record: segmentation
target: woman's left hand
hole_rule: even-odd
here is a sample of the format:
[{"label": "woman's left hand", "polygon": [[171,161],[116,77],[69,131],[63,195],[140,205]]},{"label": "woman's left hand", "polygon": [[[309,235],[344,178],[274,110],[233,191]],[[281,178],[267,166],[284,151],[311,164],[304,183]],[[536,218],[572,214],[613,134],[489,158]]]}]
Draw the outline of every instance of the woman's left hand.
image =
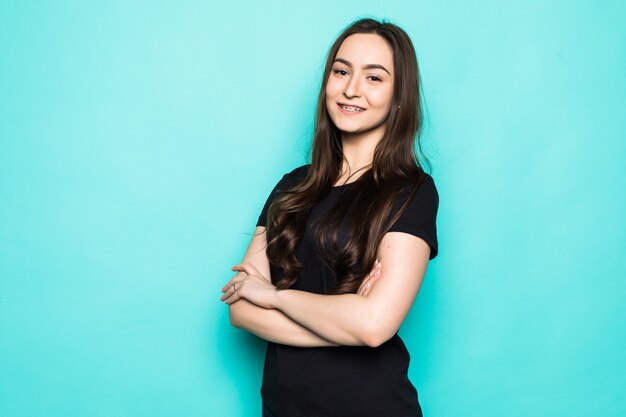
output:
[{"label": "woman's left hand", "polygon": [[242,298],[244,298],[256,305],[266,308],[274,308],[274,302],[276,294],[276,287],[266,278],[261,275],[257,268],[250,264],[245,262],[234,266],[230,270],[245,272],[243,273],[238,273],[220,290],[225,293],[220,299],[227,304],[231,304]]}]

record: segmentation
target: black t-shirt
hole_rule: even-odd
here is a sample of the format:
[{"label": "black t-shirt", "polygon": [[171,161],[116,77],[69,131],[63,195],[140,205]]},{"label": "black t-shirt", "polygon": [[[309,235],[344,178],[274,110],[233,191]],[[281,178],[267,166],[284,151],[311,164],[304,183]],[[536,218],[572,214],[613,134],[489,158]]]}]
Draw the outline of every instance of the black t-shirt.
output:
[{"label": "black t-shirt", "polygon": [[[265,360],[261,393],[264,402],[279,417],[422,417],[416,389],[408,379],[409,353],[397,332],[391,339],[375,348],[367,346],[349,346],[304,348],[268,342]],[[431,248],[430,260],[438,254],[436,223],[439,197],[431,175],[425,174],[425,178],[402,215],[389,231],[397,231],[409,233],[424,239]],[[335,273],[319,259],[314,248],[311,233],[305,232],[296,249],[296,256],[303,266],[297,282],[290,288],[324,295],[331,288]],[[284,175],[271,192],[258,219],[257,226],[266,226],[267,211],[270,203],[280,190],[290,188],[303,180],[310,165],[303,165]],[[309,215],[305,230],[309,230],[311,223],[330,208],[352,183],[331,188],[329,193],[314,206]],[[272,282],[276,284],[281,275],[279,269],[270,264]],[[407,198],[407,193],[401,193],[394,207],[399,208]],[[341,227],[348,227],[345,221]]]}]

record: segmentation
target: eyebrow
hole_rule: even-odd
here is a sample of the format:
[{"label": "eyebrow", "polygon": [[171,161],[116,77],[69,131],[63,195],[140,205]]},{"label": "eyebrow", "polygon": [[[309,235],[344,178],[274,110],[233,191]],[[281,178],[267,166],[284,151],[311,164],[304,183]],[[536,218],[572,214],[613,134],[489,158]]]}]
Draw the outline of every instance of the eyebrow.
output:
[{"label": "eyebrow", "polygon": [[[365,69],[381,69],[388,73],[390,75],[391,75],[389,71],[383,66],[378,64],[367,64],[362,66]],[[352,68],[352,64],[348,61],[342,58],[337,58],[332,62],[339,62],[343,63],[351,68]]]}]

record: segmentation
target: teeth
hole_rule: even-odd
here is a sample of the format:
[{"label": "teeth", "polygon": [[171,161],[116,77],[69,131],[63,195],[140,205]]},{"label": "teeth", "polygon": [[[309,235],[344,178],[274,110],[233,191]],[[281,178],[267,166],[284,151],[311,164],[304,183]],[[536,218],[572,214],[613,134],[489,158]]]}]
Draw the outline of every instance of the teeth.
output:
[{"label": "teeth", "polygon": [[344,109],[349,111],[356,112],[362,111],[364,110],[356,107],[346,106],[340,106]]}]

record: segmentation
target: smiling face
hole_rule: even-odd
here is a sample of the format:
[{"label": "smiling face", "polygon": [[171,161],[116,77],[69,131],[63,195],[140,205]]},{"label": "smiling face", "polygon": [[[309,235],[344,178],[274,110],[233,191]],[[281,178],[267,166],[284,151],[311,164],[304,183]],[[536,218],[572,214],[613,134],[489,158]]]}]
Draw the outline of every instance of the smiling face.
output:
[{"label": "smiling face", "polygon": [[359,33],[348,36],[341,45],[336,55],[326,86],[326,107],[331,119],[340,131],[344,134],[366,133],[375,135],[380,139],[384,133],[386,120],[390,110],[393,96],[394,70],[392,49],[382,37],[376,34],[365,34]]}]

